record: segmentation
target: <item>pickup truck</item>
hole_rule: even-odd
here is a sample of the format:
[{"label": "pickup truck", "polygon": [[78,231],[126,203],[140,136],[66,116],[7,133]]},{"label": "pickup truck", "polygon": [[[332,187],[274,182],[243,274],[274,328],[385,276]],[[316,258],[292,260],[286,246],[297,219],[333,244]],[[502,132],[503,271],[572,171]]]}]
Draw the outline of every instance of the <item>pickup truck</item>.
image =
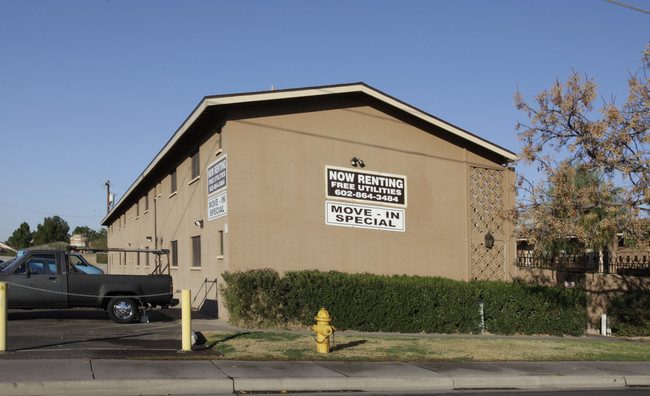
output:
[{"label": "pickup truck", "polygon": [[29,309],[42,308],[64,308],[93,307],[105,310],[110,318],[117,323],[129,323],[137,321],[140,316],[140,309],[172,306],[177,304],[178,300],[173,298],[173,285],[171,275],[120,275],[86,274],[70,265],[66,252],[61,250],[33,250],[25,253],[0,270],[0,282],[7,282],[7,308]]}]

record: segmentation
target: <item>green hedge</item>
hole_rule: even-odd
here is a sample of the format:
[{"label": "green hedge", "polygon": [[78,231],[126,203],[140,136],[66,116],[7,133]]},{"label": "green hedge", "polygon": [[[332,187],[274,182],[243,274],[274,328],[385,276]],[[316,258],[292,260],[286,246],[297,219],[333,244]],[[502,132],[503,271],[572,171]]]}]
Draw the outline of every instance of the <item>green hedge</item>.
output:
[{"label": "green hedge", "polygon": [[613,334],[621,336],[650,336],[650,294],[646,294],[637,292],[628,292],[626,294],[614,297],[608,305],[607,312],[611,320],[610,324],[612,329]]},{"label": "green hedge", "polygon": [[283,327],[290,323],[308,327],[315,323],[314,318],[320,308],[325,307],[333,317],[333,325],[340,330],[396,332],[457,333],[476,333],[480,331],[481,321],[479,303],[483,302],[485,331],[495,334],[524,334],[583,335],[587,322],[586,293],[579,289],[552,288],[516,283],[481,281],[464,282],[437,277],[405,276],[386,276],[370,274],[350,274],[338,272],[302,271],[288,272],[281,276],[271,268],[241,272],[223,273],[226,288],[223,293],[232,321],[243,325],[263,327]]}]

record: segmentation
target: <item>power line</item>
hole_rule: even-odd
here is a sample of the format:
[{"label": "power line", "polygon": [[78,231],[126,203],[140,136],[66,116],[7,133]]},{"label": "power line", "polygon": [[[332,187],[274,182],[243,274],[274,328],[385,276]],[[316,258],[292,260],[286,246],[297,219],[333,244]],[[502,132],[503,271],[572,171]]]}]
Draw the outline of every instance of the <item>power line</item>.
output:
[{"label": "power line", "polygon": [[645,10],[635,7],[622,3],[612,0],[605,0],[603,1],[609,2],[613,4],[628,8],[632,9],[633,10],[648,14],[650,14],[650,11]]},{"label": "power line", "polygon": [[79,218],[92,218],[101,217],[101,215],[79,215],[61,214],[57,214],[55,213],[36,210],[25,208],[10,204],[6,203],[0,202],[0,206],[1,205],[17,209],[34,213],[35,213],[52,216],[68,217]]}]

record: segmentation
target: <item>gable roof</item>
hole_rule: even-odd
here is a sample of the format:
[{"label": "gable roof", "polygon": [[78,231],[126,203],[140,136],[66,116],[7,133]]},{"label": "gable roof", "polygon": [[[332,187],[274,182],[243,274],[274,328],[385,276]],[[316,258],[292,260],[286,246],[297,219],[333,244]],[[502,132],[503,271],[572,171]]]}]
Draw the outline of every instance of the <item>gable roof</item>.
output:
[{"label": "gable roof", "polygon": [[112,214],[125,201],[129,198],[133,191],[146,176],[150,174],[169,152],[184,136],[199,119],[210,110],[236,105],[302,99],[331,97],[349,94],[362,94],[394,109],[401,111],[426,123],[438,127],[451,134],[476,145],[503,158],[505,162],[510,162],[518,159],[517,155],[510,151],[431,115],[410,105],[384,93],[364,83],[356,83],[302,88],[209,96],[205,96],[152,161],[115,205],[102,221],[101,225],[105,225]]}]

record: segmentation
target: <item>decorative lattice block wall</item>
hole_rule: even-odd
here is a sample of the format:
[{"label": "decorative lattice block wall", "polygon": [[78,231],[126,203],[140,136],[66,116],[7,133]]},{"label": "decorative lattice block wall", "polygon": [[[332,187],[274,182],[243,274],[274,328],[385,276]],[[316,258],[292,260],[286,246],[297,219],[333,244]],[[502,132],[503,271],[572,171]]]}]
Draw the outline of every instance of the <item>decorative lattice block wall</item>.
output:
[{"label": "decorative lattice block wall", "polygon": [[504,247],[502,243],[496,243],[492,249],[487,249],[483,243],[485,234],[489,232],[498,239],[504,239],[505,229],[504,222],[498,214],[505,208],[505,180],[504,171],[477,167],[470,167],[469,188],[470,224],[472,237],[471,244],[471,262],[470,275],[471,279],[504,280]]}]

